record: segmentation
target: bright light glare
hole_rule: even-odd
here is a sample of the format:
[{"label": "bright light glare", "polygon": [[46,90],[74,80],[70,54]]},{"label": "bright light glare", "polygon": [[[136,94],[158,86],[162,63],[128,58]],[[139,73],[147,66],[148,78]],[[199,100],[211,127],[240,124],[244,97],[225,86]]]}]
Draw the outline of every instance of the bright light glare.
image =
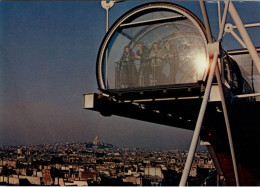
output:
[{"label": "bright light glare", "polygon": [[208,63],[205,53],[198,53],[197,55],[196,53],[195,61],[197,72],[198,79],[199,77],[200,79],[203,75],[205,71],[208,66]]}]

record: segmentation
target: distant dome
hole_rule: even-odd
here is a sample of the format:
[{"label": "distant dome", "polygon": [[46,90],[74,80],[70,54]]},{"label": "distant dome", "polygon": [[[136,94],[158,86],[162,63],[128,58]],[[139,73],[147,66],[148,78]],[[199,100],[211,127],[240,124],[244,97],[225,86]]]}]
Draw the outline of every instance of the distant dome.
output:
[{"label": "distant dome", "polygon": [[99,143],[99,139],[98,136],[96,136],[93,142],[94,145],[99,145],[100,141]]}]

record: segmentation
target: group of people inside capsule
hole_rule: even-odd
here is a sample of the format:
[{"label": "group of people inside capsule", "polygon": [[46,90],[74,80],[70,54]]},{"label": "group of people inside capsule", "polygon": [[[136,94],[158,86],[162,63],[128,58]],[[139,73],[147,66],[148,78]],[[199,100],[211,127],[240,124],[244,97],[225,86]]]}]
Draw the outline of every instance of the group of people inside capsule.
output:
[{"label": "group of people inside capsule", "polygon": [[[174,82],[174,58],[173,53],[174,55],[174,50],[169,41],[166,41],[160,45],[157,42],[153,43],[151,50],[141,42],[138,43],[138,48],[135,55],[131,50],[129,46],[125,47],[123,54],[118,65],[119,73],[119,77],[118,75],[119,81],[119,88],[128,88],[140,86],[153,86],[172,83]],[[139,68],[136,67],[135,60],[139,60],[140,64]]]}]

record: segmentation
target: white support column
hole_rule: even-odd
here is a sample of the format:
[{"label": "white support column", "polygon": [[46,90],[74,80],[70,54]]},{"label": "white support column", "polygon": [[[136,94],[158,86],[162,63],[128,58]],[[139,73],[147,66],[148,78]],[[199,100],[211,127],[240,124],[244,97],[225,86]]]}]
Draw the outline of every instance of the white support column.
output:
[{"label": "white support column", "polygon": [[209,23],[208,18],[207,12],[205,7],[205,3],[204,1],[200,1],[200,5],[203,17],[206,30],[208,42],[211,43],[213,43],[211,31]]},{"label": "white support column", "polygon": [[222,19],[220,25],[219,26],[219,30],[218,41],[220,41],[222,39],[224,31],[225,24],[228,10],[229,4],[229,3],[228,1],[226,5],[225,3],[225,6]]},{"label": "white support column", "polygon": [[[236,184],[238,187],[239,185],[239,180],[237,166],[235,154],[232,137],[230,126],[230,125],[227,108],[226,105],[221,79],[218,65],[217,64],[215,71],[216,76],[219,89],[220,96],[223,110],[224,114],[225,121],[228,137],[230,150],[231,152],[232,162],[235,176]],[[227,11],[230,5],[229,2],[226,2],[223,16],[222,21],[220,28],[221,28],[218,37],[218,41],[220,41],[222,37],[224,29],[225,22],[227,14]]]},{"label": "white support column", "polygon": [[[216,64],[217,64],[218,52],[215,52],[214,55],[210,70],[208,79],[203,99],[196,124],[193,136],[189,150],[189,151],[185,165],[179,186],[185,186],[189,175],[197,145],[201,127],[206,109],[211,88],[214,72]],[[210,26],[208,19],[207,11],[206,10],[204,1],[200,1],[200,5],[203,16],[205,26],[207,34],[207,38],[209,43],[213,43]]]},{"label": "white support column", "polygon": [[[105,75],[106,73],[105,80],[106,90],[108,87],[108,51],[106,48],[106,54],[105,58],[106,62],[106,66],[105,73],[106,71]],[[106,34],[108,32],[109,26],[109,6],[107,6],[106,11]],[[101,2],[105,2],[107,1],[103,1]]]},{"label": "white support column", "polygon": [[[105,1],[107,0],[101,0],[101,5],[106,11],[106,32],[108,32],[109,26],[109,9],[113,7],[114,3],[115,2],[111,0]],[[107,89],[108,87],[108,51],[106,49],[106,64],[105,73],[106,71],[105,80],[105,85]]]},{"label": "white support column", "polygon": [[[184,170],[182,176],[179,186],[184,186],[186,185],[189,174],[192,164],[193,158],[195,153],[198,140],[201,128],[202,123],[204,116],[212,83],[214,72],[215,71],[217,72],[216,73],[221,99],[227,130],[230,147],[235,175],[236,180],[236,184],[239,185],[238,175],[236,161],[231,133],[228,115],[224,96],[220,75],[217,63],[217,60],[219,52],[217,49],[219,49],[219,43],[217,42],[213,44],[208,44],[210,45],[210,49],[209,51],[213,50],[214,51],[214,55],[213,60],[209,74],[208,80],[201,107],[199,113],[198,119],[195,128],[194,133],[190,147]],[[207,13],[205,7],[204,2],[200,2],[201,7],[207,32],[207,35],[209,43],[212,43],[213,41],[211,34],[210,27],[208,20]],[[218,37],[218,41],[222,40],[223,35],[224,27],[226,19],[228,7],[229,7],[229,3],[228,1],[225,5],[225,9],[223,15]]]},{"label": "white support column", "polygon": [[219,69],[217,64],[215,71],[216,76],[218,84],[220,97],[221,99],[222,106],[224,115],[225,121],[228,137],[229,145],[231,153],[233,168],[235,176],[236,185],[239,186],[239,178],[238,173],[236,160],[234,147],[233,144],[232,136],[231,132],[229,119],[228,117],[228,113],[225,100],[222,84]]},{"label": "white support column", "polygon": [[206,88],[201,106],[197,122],[196,123],[196,124],[193,136],[188,155],[184,169],[179,186],[185,186],[189,175],[190,169],[192,165],[193,158],[195,153],[201,128],[201,127],[206,109],[206,108],[208,101],[209,95],[211,88],[214,72],[217,62],[218,54],[219,53],[215,53],[213,59],[213,61],[211,66],[209,75],[207,83]]},{"label": "white support column", "polygon": [[[220,0],[218,0],[218,15],[219,27],[221,24],[221,7]],[[220,32],[220,27],[219,30]]]},{"label": "white support column", "polygon": [[[238,29],[241,36],[254,62],[259,73],[260,73],[260,59],[251,39],[247,32],[247,31],[236,9],[231,0],[229,7],[229,12]],[[229,3],[225,1],[224,1],[225,4]]]}]

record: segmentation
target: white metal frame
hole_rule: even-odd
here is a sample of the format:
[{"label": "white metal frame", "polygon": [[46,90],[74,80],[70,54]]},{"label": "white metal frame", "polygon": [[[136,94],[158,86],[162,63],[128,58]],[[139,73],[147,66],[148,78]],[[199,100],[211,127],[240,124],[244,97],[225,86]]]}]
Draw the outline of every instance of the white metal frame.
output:
[{"label": "white metal frame", "polygon": [[[179,185],[184,186],[186,185],[191,166],[198,140],[202,122],[205,112],[212,83],[212,78],[215,70],[215,72],[217,79],[221,100],[224,114],[227,131],[230,147],[232,159],[233,166],[235,175],[236,185],[239,186],[239,179],[238,174],[235,154],[230,127],[223,91],[219,70],[217,65],[217,60],[218,52],[215,52],[212,64],[210,71],[208,80],[203,100],[196,125],[190,148],[185,166],[181,180]],[[223,34],[224,26],[226,19],[227,11],[228,11],[236,25],[236,27],[239,31],[243,41],[238,39],[239,37],[235,34],[231,32],[231,33],[241,44],[243,46],[247,48],[256,66],[259,73],[260,73],[260,59],[250,37],[247,32],[243,23],[232,2],[233,1],[224,1],[225,5],[225,9],[223,15],[219,32],[218,41],[222,40]],[[210,44],[213,41],[211,37],[210,27],[206,10],[204,2],[201,1],[200,3],[205,25],[207,30],[208,38]],[[259,26],[259,24],[250,24],[246,27]],[[248,94],[240,97],[251,97],[252,94]],[[220,2],[218,2],[219,12],[220,15]],[[221,19],[219,15],[219,24]]]},{"label": "white metal frame", "polygon": [[[207,105],[212,84],[213,77],[215,72],[218,84],[220,96],[224,114],[228,137],[231,153],[234,171],[235,175],[236,185],[239,186],[239,181],[235,155],[232,138],[229,121],[225,100],[220,75],[219,69],[217,63],[219,52],[219,42],[222,40],[224,31],[231,33],[236,40],[245,48],[247,48],[260,75],[260,59],[254,45],[253,44],[250,37],[246,31],[246,27],[255,27],[260,26],[260,23],[250,24],[244,25],[235,7],[231,1],[224,1],[225,7],[221,21],[220,1],[218,1],[218,16],[220,28],[217,42],[213,43],[213,39],[211,33],[210,26],[206,9],[204,1],[200,1],[200,5],[203,17],[208,38],[209,46],[213,59],[208,79],[206,88],[200,110],[197,122],[195,128],[188,155],[182,177],[179,186],[185,186],[187,182],[188,176],[190,171],[198,140],[202,123]],[[109,1],[109,2],[101,0],[101,4],[104,9],[106,9],[107,14],[106,25],[106,31],[108,31],[108,10],[113,6],[115,1]],[[229,12],[236,26],[234,26],[231,24],[225,24],[227,15],[227,12]],[[259,93],[255,94],[249,94],[236,96],[239,97],[250,97],[253,95],[259,95]],[[237,28],[242,38],[242,39],[232,30]],[[107,58],[106,61],[107,64]]]}]

